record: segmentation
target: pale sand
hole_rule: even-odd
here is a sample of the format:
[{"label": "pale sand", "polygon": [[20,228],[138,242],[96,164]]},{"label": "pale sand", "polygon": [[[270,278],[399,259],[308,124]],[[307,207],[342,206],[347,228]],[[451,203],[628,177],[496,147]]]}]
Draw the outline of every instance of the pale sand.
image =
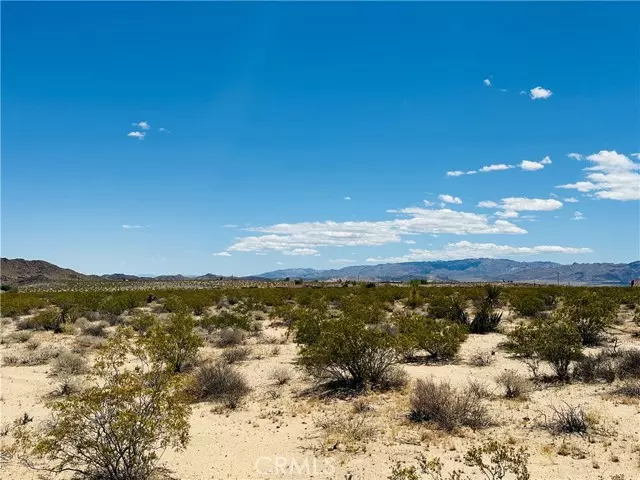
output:
[{"label": "pale sand", "polygon": [[[177,479],[217,479],[326,478],[343,479],[348,472],[356,479],[387,479],[396,460],[411,462],[420,451],[428,457],[440,457],[445,464],[445,471],[462,468],[474,479],[484,477],[463,464],[462,457],[468,447],[484,439],[493,438],[527,448],[531,455],[529,464],[532,479],[554,480],[559,479],[586,480],[625,474],[627,479],[640,479],[640,406],[638,401],[608,395],[616,386],[601,384],[587,385],[575,382],[567,386],[551,385],[532,392],[526,402],[492,398],[487,403],[498,426],[475,432],[468,429],[453,435],[407,421],[409,391],[367,395],[366,399],[374,409],[367,413],[353,414],[353,400],[320,399],[303,394],[311,385],[303,373],[294,369],[296,345],[289,343],[280,346],[280,355],[271,356],[272,345],[252,345],[254,356],[261,351],[264,357],[243,362],[237,366],[247,377],[253,389],[248,400],[237,410],[220,412],[214,404],[202,403],[194,406],[191,424],[191,441],[184,452],[165,452],[162,461]],[[497,389],[494,379],[504,369],[514,369],[528,376],[527,366],[498,350],[493,364],[483,367],[471,367],[464,362],[476,350],[493,350],[505,337],[499,334],[470,336],[463,346],[458,363],[447,365],[403,365],[412,379],[434,376],[462,385],[473,379],[486,383],[490,390]],[[54,381],[47,374],[50,366],[1,367],[1,424],[7,424],[26,411],[38,422],[48,416],[43,404],[44,396],[53,389]],[[600,419],[598,427],[606,433],[587,438],[554,435],[538,426],[542,413],[549,413],[549,405],[559,405],[562,401],[583,405]],[[374,429],[360,441],[344,440],[339,433],[325,431],[317,424],[324,419],[352,418],[355,423],[362,415],[366,415],[365,423]],[[12,462],[0,464],[4,479],[38,479],[38,474]],[[275,386],[268,376],[278,366],[290,367],[295,377],[289,385]],[[71,345],[73,336],[35,333],[44,344],[54,342],[56,346]],[[1,354],[25,350],[24,344],[0,346]],[[623,346],[640,348],[640,340],[621,336]],[[559,455],[559,450],[564,441],[574,455]],[[285,330],[266,328],[264,334],[282,336]],[[221,350],[206,346],[203,355],[216,356]],[[11,442],[10,436],[0,438],[3,445]],[[13,325],[4,328],[4,336],[13,331]]]}]

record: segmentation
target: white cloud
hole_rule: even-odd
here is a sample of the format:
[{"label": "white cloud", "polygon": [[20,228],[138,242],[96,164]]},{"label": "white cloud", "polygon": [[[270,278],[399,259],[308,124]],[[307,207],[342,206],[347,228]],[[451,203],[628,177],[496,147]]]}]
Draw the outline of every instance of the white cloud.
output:
[{"label": "white cloud", "polygon": [[538,162],[534,161],[523,160],[519,165],[522,170],[529,171],[534,171],[539,170],[544,168],[544,165]]},{"label": "white cloud", "polygon": [[433,206],[434,204],[435,203],[428,200],[423,200],[424,205],[427,207]]},{"label": "white cloud", "polygon": [[147,134],[144,132],[132,131],[134,132],[129,132],[127,135],[128,137],[137,138],[140,140],[143,140]]},{"label": "white cloud", "polygon": [[582,160],[584,156],[578,153],[570,153],[566,155],[569,156],[567,157],[577,160]]},{"label": "white cloud", "polygon": [[580,201],[573,197],[569,197],[567,198],[563,198],[564,202],[569,203],[577,203]]},{"label": "white cloud", "polygon": [[221,252],[213,253],[213,256],[229,257],[233,256],[231,254],[225,251],[223,251]]},{"label": "white cloud", "polygon": [[255,255],[258,256],[265,256],[268,254],[264,252],[256,252]]},{"label": "white cloud", "polygon": [[144,227],[141,225],[135,225],[127,224],[123,224],[122,227],[124,229],[140,229]]},{"label": "white cloud", "polygon": [[408,244],[416,244],[416,241],[414,240],[406,240],[404,241],[403,242],[403,243]]},{"label": "white cloud", "polygon": [[585,158],[594,165],[584,169],[587,173],[586,180],[557,186],[557,188],[574,189],[584,193],[592,192],[593,197],[597,199],[607,199],[623,201],[640,200],[640,163],[635,163],[628,157],[615,151],[600,151]]},{"label": "white cloud", "polygon": [[446,194],[440,194],[438,198],[442,201],[446,203],[457,204],[462,204],[462,200],[458,197],[453,196]]},{"label": "white cloud", "polygon": [[549,156],[545,156],[540,162],[541,164],[546,165],[551,164],[552,162],[551,158]]},{"label": "white cloud", "polygon": [[344,200],[349,201],[351,200],[351,197],[350,196],[346,196],[345,195]]},{"label": "white cloud", "polygon": [[163,127],[161,127],[157,130],[160,132],[166,133],[170,133],[171,132],[167,129]]},{"label": "white cloud", "polygon": [[479,171],[485,173],[495,171],[501,171],[511,169],[515,167],[513,165],[501,164],[492,164],[494,165],[490,165],[481,167]]},{"label": "white cloud", "polygon": [[308,254],[314,254],[319,247],[376,246],[403,242],[403,236],[422,234],[526,234],[526,230],[505,220],[497,220],[490,222],[487,215],[443,209],[431,209],[415,207],[387,211],[396,214],[396,218],[382,221],[358,221],[338,222],[332,221],[279,224],[263,227],[254,227],[246,229],[258,234],[239,238],[226,250],[232,251],[257,252],[271,251],[290,252],[300,248]]},{"label": "white cloud", "polygon": [[524,255],[557,254],[583,254],[592,253],[591,248],[581,247],[569,247],[550,245],[542,245],[530,247],[519,247],[507,245],[499,245],[491,243],[474,243],[467,241],[461,241],[454,243],[449,243],[439,250],[410,249],[408,254],[399,257],[381,258],[368,258],[366,262],[386,262],[391,263],[415,261],[446,260],[472,258],[500,258]]},{"label": "white cloud", "polygon": [[311,248],[295,248],[291,250],[284,250],[281,252],[285,255],[294,256],[300,256],[319,255],[319,254],[318,250]]},{"label": "white cloud", "polygon": [[478,203],[477,206],[483,208],[493,208],[498,206],[498,204],[496,202],[492,201],[482,201]]},{"label": "white cloud", "polygon": [[640,153],[632,153],[631,156],[636,158],[640,159]]},{"label": "white cloud", "polygon": [[574,212],[574,216],[570,219],[573,220],[584,220],[585,218],[583,214],[579,211],[575,211],[577,212]]},{"label": "white cloud", "polygon": [[458,170],[454,170],[456,171],[450,171],[446,172],[447,177],[448,176],[455,177],[465,175],[465,172]]},{"label": "white cloud", "polygon": [[275,263],[278,265],[284,265],[284,263],[279,261]]},{"label": "white cloud", "polygon": [[133,123],[132,126],[135,126],[143,130],[148,130],[150,127],[149,123],[145,121],[141,121],[137,123]]},{"label": "white cloud", "polygon": [[547,99],[551,96],[553,95],[552,91],[539,86],[530,90],[529,95],[532,100],[541,99]]},{"label": "white cloud", "polygon": [[239,226],[235,224],[225,224],[221,226],[224,228],[236,228]]},{"label": "white cloud", "polygon": [[356,263],[356,260],[352,259],[332,259],[328,262],[335,264],[349,264]]},{"label": "white cloud", "polygon": [[466,175],[472,175],[477,173],[477,171],[475,170],[470,170],[466,172]]},{"label": "white cloud", "polygon": [[484,79],[483,82],[484,85],[490,87],[491,85],[491,81],[488,77],[487,79]]}]

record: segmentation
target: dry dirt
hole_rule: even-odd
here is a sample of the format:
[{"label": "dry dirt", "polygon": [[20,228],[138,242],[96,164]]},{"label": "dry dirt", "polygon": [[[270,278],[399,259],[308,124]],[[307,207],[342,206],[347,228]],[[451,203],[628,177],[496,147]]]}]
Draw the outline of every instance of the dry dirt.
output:
[{"label": "dry dirt", "polygon": [[[496,347],[504,338],[501,334],[471,335],[463,345],[458,361],[452,364],[404,365],[412,380],[431,376],[462,385],[474,380],[483,382],[494,394],[487,402],[497,425],[481,431],[462,430],[451,435],[407,420],[410,386],[400,392],[367,395],[357,401],[371,406],[362,413],[355,413],[356,399],[319,398],[308,393],[311,383],[295,368],[296,344],[284,343],[274,355],[273,345],[261,343],[255,338],[248,339],[252,349],[252,357],[238,365],[254,390],[238,410],[223,410],[210,403],[195,404],[192,415],[190,444],[182,453],[167,451],[162,458],[163,463],[177,479],[271,479],[275,478],[386,479],[396,461],[412,462],[418,453],[441,458],[447,471],[462,468],[473,478],[485,478],[465,465],[462,460],[467,447],[489,438],[527,448],[531,456],[529,464],[532,479],[561,480],[609,479],[616,474],[624,474],[626,479],[640,479],[640,405],[638,401],[609,395],[616,385],[573,383],[569,385],[550,384],[536,387],[525,400],[508,400],[500,397],[494,378],[506,369],[514,369],[529,377],[527,367]],[[46,395],[54,389],[55,381],[48,375],[49,365],[34,366],[1,366],[0,424],[7,425],[26,411],[37,422],[47,418],[48,412],[44,405]],[[557,436],[539,426],[550,407],[565,402],[583,405],[596,420],[599,433],[583,437],[573,435]],[[42,343],[38,348],[72,346],[75,336],[38,332],[33,335]],[[10,461],[0,464],[4,479],[37,479],[39,474]],[[481,367],[468,365],[469,356],[479,351],[495,352],[493,364]],[[270,379],[271,372],[278,367],[289,368],[294,376],[289,384],[278,386]],[[2,356],[27,352],[25,343],[5,343],[0,348]],[[640,347],[640,341],[627,335],[620,335],[621,347]],[[263,336],[284,337],[285,330],[269,327],[266,320]],[[217,356],[222,351],[208,344],[202,351],[204,356]],[[3,326],[3,337],[10,336],[14,329],[12,322]],[[0,437],[3,445],[11,443],[10,434]]]}]

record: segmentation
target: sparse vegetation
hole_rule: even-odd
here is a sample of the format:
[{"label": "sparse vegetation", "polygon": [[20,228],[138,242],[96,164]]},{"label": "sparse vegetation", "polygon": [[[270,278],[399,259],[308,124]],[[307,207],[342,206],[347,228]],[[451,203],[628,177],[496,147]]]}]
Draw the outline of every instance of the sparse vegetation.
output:
[{"label": "sparse vegetation", "polygon": [[235,408],[239,405],[243,398],[249,394],[251,390],[243,375],[228,364],[210,362],[196,368],[192,374],[188,391],[193,398],[198,401],[215,401],[220,402],[230,408]]},{"label": "sparse vegetation", "polygon": [[514,370],[504,370],[495,380],[498,385],[503,389],[505,398],[513,399],[524,398],[530,389],[530,386],[528,381]]}]

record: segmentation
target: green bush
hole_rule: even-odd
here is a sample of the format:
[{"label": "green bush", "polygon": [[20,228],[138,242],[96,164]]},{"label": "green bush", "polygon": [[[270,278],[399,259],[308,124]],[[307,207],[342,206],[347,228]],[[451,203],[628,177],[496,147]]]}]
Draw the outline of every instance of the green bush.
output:
[{"label": "green bush", "polygon": [[23,319],[18,322],[16,326],[20,330],[34,329],[35,330],[48,330],[59,334],[62,330],[62,319],[60,311],[56,307],[51,307],[39,312],[32,317]]},{"label": "green bush", "polygon": [[[40,428],[23,425],[14,430],[19,457],[29,466],[53,474],[72,472],[79,478],[90,480],[148,480],[152,478],[161,455],[166,448],[181,449],[187,445],[190,409],[178,387],[177,380],[164,369],[164,365],[157,365],[142,347],[132,344],[130,336],[125,330],[120,330],[102,354],[98,356],[94,372],[96,380],[84,390],[55,400],[47,404],[53,413],[53,421],[44,423]],[[135,368],[126,368],[124,363],[134,357]]]},{"label": "green bush", "polygon": [[458,352],[461,345],[467,338],[467,328],[460,324],[446,320],[436,320],[412,313],[404,312],[392,315],[392,319],[398,331],[399,341],[407,354],[412,355],[417,349],[427,352],[431,357],[439,359],[452,359]]},{"label": "green bush", "polygon": [[492,307],[490,301],[486,300],[482,304],[469,325],[469,332],[475,334],[486,334],[495,331],[502,318],[502,313],[494,312]]},{"label": "green bush", "polygon": [[236,313],[225,311],[223,311],[216,315],[208,315],[203,317],[200,321],[200,326],[210,332],[217,329],[234,328],[242,329],[248,331],[251,329],[251,321],[248,316]]},{"label": "green bush", "polygon": [[203,345],[203,339],[194,332],[196,324],[195,320],[191,315],[182,313],[173,313],[166,324],[158,323],[152,326],[144,338],[149,353],[157,363],[164,363],[169,371],[173,373],[179,373],[194,365],[199,348]]},{"label": "green bush", "polygon": [[513,296],[510,300],[511,305],[519,316],[534,318],[545,310],[545,303],[543,299],[537,296],[528,294],[526,295]]},{"label": "green bush", "polygon": [[569,368],[571,363],[582,358],[582,347],[579,331],[573,323],[565,321],[561,317],[555,316],[548,320],[537,319],[526,325],[519,325],[509,336],[511,349],[522,357],[529,358],[535,361],[539,360],[548,362],[559,379],[565,380],[569,378]]},{"label": "green bush", "polygon": [[337,317],[315,322],[313,326],[318,329],[311,334],[308,331],[300,337],[305,338],[311,343],[302,344],[297,363],[318,380],[328,380],[358,388],[365,386],[381,388],[390,370],[399,360],[399,356],[397,339],[389,332],[383,329],[367,325],[364,320],[345,315]]},{"label": "green bush", "polygon": [[611,325],[616,318],[619,305],[611,299],[604,296],[599,295],[595,292],[588,292],[577,296],[566,298],[565,303],[558,313],[566,320],[571,322],[577,327],[584,345],[593,345],[598,343],[601,339],[605,329]]}]

